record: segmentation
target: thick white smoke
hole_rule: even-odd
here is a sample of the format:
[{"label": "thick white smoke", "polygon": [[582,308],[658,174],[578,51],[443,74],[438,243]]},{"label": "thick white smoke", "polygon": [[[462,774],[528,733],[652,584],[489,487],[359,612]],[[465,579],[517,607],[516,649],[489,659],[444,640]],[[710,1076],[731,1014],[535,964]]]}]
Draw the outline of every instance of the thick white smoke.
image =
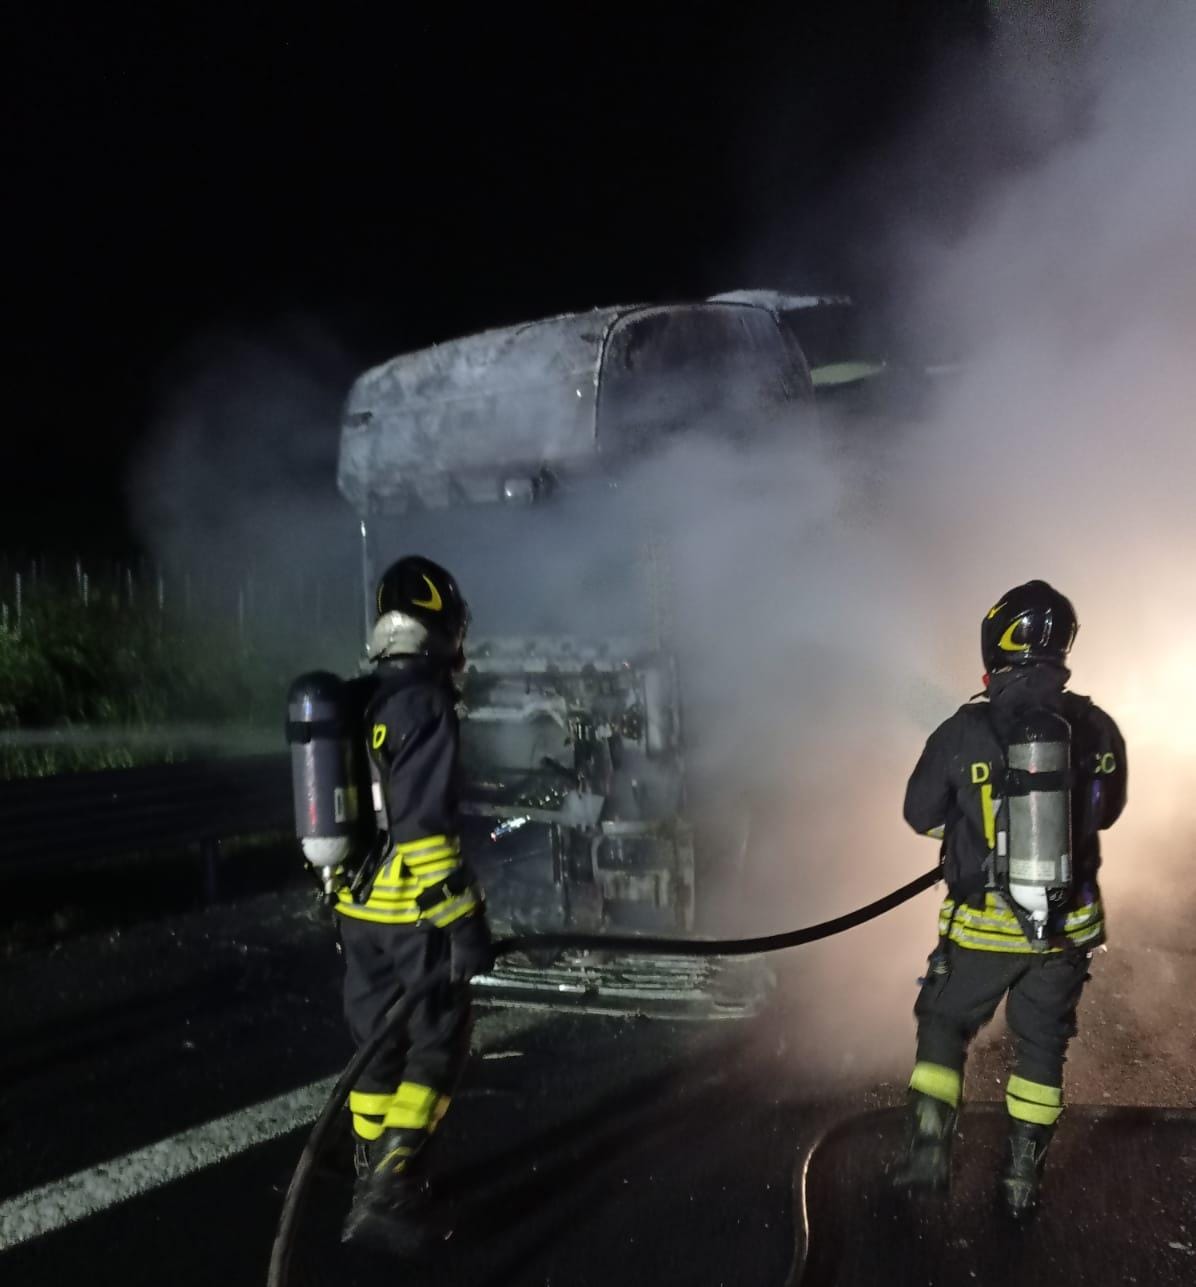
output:
[{"label": "thick white smoke", "polygon": [[353,376],[352,363],[321,327],[303,318],[289,318],[266,328],[229,329],[197,339],[166,374],[154,429],[129,475],[128,490],[133,522],[141,538],[165,571],[167,601],[175,605],[185,593],[194,610],[187,613],[190,628],[227,627],[239,613],[255,650],[299,664],[350,666],[360,634],[360,599],[356,524],[335,487],[336,428],[343,396]]},{"label": "thick white smoke", "polygon": [[[1193,909],[1190,786],[1196,765],[1196,506],[1191,499],[1196,460],[1196,107],[1189,86],[1196,53],[1196,10],[1184,4],[1102,7],[1087,24],[1043,21],[1039,8],[1006,25],[975,90],[981,100],[1016,95],[1018,128],[1032,139],[1037,112],[1048,147],[989,183],[968,230],[938,244],[925,228],[901,228],[899,245],[917,248],[903,293],[909,328],[948,339],[966,369],[944,386],[932,413],[893,449],[868,522],[835,521],[786,565],[774,626],[792,641],[813,634],[816,647],[795,647],[792,683],[774,698],[799,721],[812,689],[825,714],[800,737],[794,760],[799,866],[793,889],[842,906],[847,888],[841,872],[864,873],[873,889],[923,865],[901,832],[898,797],[923,735],[979,684],[978,625],[984,610],[1008,587],[1032,577],[1047,578],[1074,599],[1082,625],[1073,656],[1073,689],[1091,694],[1118,719],[1129,743],[1130,803],[1123,822],[1106,838],[1104,880],[1113,944],[1179,943],[1181,921]],[[901,914],[877,930],[823,953],[822,985],[856,1015],[846,1022],[827,1007],[814,1030],[842,1052],[865,1041],[874,1057],[890,1049],[876,1037],[893,1028],[894,974],[920,958]],[[959,99],[931,104],[935,133]],[[829,881],[810,881],[810,866],[821,862],[835,872]],[[930,945],[930,908],[922,907],[919,934]],[[779,531],[792,533],[800,519],[778,514]]]},{"label": "thick white smoke", "polygon": [[[743,889],[757,929],[811,921],[883,892],[934,863],[934,846],[906,832],[900,813],[905,780],[927,733],[980,686],[979,620],[1007,587],[1040,576],[1072,597],[1083,625],[1073,655],[1073,689],[1090,694],[1119,720],[1130,747],[1130,808],[1107,840],[1104,879],[1114,943],[1166,942],[1191,904],[1187,788],[1196,768],[1196,503],[1196,362],[1196,108],[1188,78],[1196,59],[1196,9],[1176,5],[1100,9],[1088,23],[1045,20],[1038,9],[1003,28],[974,90],[987,103],[1015,96],[1005,115],[1038,149],[985,181],[969,227],[940,243],[924,227],[900,228],[894,244],[918,248],[904,281],[904,321],[910,330],[947,339],[964,370],[943,383],[929,415],[913,426],[877,425],[874,440],[837,452],[834,432],[785,452],[749,457],[692,444],[646,468],[633,483],[645,527],[668,529],[697,768],[714,787],[716,809],[746,795],[761,811],[761,867]],[[908,1061],[914,977],[933,941],[933,896],[875,926],[794,958],[788,966],[812,999],[804,1048],[871,1074]]]},{"label": "thick white smoke", "polygon": [[[1116,913],[1134,904],[1162,916],[1188,896],[1186,873],[1193,842],[1182,831],[1184,786],[1196,765],[1194,660],[1196,512],[1190,493],[1196,466],[1196,375],[1191,353],[1196,330],[1196,105],[1187,87],[1196,46],[1196,10],[1176,4],[1104,7],[1083,40],[1073,34],[1052,51],[1083,94],[1083,123],[1027,172],[1006,180],[968,235],[940,252],[920,303],[967,342],[969,371],[947,394],[894,481],[908,495],[927,493],[925,506],[911,506],[906,522],[942,544],[936,564],[944,609],[970,600],[972,611],[1013,582],[1040,574],[1066,590],[1077,606],[1082,626],[1073,656],[1073,688],[1090,693],[1119,719],[1129,743],[1132,800],[1124,822],[1110,838],[1105,883]],[[1006,62],[1017,57],[1017,45],[1001,50]]]}]

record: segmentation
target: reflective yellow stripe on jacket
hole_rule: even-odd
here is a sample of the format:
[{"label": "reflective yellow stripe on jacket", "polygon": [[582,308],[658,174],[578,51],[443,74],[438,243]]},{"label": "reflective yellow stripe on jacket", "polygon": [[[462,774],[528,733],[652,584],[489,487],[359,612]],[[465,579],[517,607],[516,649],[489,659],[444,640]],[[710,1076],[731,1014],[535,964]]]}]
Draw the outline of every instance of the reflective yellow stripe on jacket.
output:
[{"label": "reflective yellow stripe on jacket", "polygon": [[417,900],[428,890],[442,883],[461,869],[460,844],[458,837],[438,835],[400,844],[379,871],[368,899],[364,904],[355,904],[348,889],[338,891],[337,909],[342,915],[379,923],[409,925],[425,922],[442,928],[475,910],[480,905],[477,893],[472,884],[460,893],[450,894],[426,910],[421,910]]},{"label": "reflective yellow stripe on jacket", "polygon": [[[983,908],[975,908],[965,903],[957,905],[950,897],[943,902],[939,916],[939,933],[958,945],[976,950],[1023,953],[1033,952],[1015,916],[998,893],[988,891]],[[1104,916],[1100,899],[1096,899],[1068,913],[1063,924],[1063,933],[1072,946],[1095,947],[1104,941]],[[1061,952],[1065,947],[1061,944],[1045,949],[1049,952]]]}]

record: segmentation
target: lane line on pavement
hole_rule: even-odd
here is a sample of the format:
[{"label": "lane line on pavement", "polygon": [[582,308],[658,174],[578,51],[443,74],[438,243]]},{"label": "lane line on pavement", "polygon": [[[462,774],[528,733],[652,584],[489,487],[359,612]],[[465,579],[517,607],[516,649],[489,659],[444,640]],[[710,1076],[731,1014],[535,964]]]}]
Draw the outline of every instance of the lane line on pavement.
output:
[{"label": "lane line on pavement", "polygon": [[336,1080],[327,1078],[185,1131],[167,1139],[0,1202],[0,1251],[37,1238],[234,1156],[316,1120]]}]

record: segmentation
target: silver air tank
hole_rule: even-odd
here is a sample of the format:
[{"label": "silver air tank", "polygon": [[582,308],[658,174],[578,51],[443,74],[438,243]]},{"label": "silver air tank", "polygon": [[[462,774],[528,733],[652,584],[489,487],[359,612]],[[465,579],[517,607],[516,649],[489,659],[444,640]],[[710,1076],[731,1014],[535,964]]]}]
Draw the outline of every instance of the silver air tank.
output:
[{"label": "silver air tank", "polygon": [[317,671],[302,675],[293,682],[288,693],[287,739],[291,748],[296,833],[307,861],[319,871],[326,893],[331,894],[337,885],[337,869],[352,856],[361,834],[360,809],[360,716],[353,708],[355,688],[330,672]]},{"label": "silver air tank", "polygon": [[1006,863],[1009,896],[1029,915],[1031,946],[1045,948],[1052,892],[1066,890],[1071,882],[1070,724],[1061,716],[1044,709],[1028,711],[1011,733],[1007,756],[1009,775],[1006,789],[1007,829],[998,839],[1007,846]]}]

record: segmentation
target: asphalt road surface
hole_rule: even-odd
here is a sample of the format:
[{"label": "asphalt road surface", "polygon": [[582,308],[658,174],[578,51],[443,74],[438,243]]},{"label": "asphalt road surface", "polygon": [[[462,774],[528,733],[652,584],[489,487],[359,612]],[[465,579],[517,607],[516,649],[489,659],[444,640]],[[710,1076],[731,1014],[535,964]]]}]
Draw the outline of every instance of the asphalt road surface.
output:
[{"label": "asphalt road surface", "polygon": [[[524,1010],[482,1010],[473,1037],[475,1056],[435,1155],[446,1236],[426,1263],[404,1264],[338,1242],[350,1186],[331,1157],[300,1228],[292,1280],[307,1287],[382,1283],[565,1287],[764,1284],[1034,1283],[1079,1273],[1085,1282],[1148,1282],[1159,1287],[1196,1281],[1196,1023],[1196,955],[1178,935],[1101,957],[1069,1068],[1070,1113],[1059,1133],[1046,1205],[1032,1231],[1013,1244],[990,1208],[1001,1115],[977,1102],[998,1100],[1008,1043],[997,1033],[973,1057],[953,1196],[939,1205],[899,1205],[885,1179],[900,1146],[900,1079],[836,1085],[802,1071],[800,969],[770,1007],[750,1020],[687,1023]],[[308,1129],[349,1052],[339,1013],[339,965],[329,924],[303,893],[290,891],[26,950],[6,961],[0,983],[0,1087],[0,1283],[31,1287],[72,1282],[138,1287],[263,1284],[281,1199]],[[1126,998],[1151,995],[1149,1014]]]}]

